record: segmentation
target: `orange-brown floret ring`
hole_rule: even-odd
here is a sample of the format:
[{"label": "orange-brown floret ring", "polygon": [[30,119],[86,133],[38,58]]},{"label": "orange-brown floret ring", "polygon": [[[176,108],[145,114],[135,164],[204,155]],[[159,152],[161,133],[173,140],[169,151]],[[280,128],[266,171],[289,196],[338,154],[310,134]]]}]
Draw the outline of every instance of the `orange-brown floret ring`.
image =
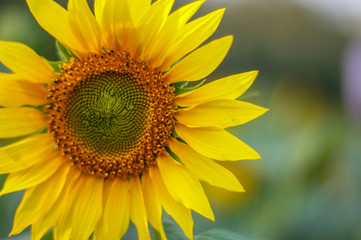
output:
[{"label": "orange-brown floret ring", "polygon": [[93,54],[81,59],[71,58],[69,63],[62,64],[61,73],[53,83],[49,85],[49,93],[48,97],[51,103],[46,109],[50,117],[49,129],[62,153],[85,173],[104,178],[125,178],[139,175],[148,169],[150,165],[155,165],[158,155],[163,152],[174,127],[174,118],[175,108],[173,88],[163,80],[162,73],[149,66],[144,60],[134,59],[126,52],[105,51],[100,54]]}]

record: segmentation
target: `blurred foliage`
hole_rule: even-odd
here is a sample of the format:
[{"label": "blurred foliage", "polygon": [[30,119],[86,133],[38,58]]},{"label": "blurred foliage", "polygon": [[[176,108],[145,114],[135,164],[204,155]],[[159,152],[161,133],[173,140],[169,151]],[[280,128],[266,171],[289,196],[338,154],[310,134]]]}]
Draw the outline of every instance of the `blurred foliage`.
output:
[{"label": "blurred foliage", "polygon": [[[260,239],[299,240],[310,239],[326,240],[351,239],[361,239],[361,172],[360,156],[361,128],[360,122],[352,122],[344,111],[340,86],[342,82],[342,55],[353,35],[340,30],[339,26],[314,9],[307,9],[298,5],[293,1],[271,0],[251,0],[247,1],[207,1],[195,17],[201,16],[217,8],[228,7],[223,20],[212,39],[231,34],[235,36],[232,48],[225,60],[217,70],[211,75],[209,80],[240,72],[258,69],[261,73],[249,91],[261,94],[247,100],[271,109],[265,116],[239,127],[228,129],[261,153],[262,160],[221,163],[233,172],[245,187],[246,193],[231,193],[204,184],[215,213],[216,222],[212,222],[195,214],[195,235],[214,228],[222,228],[238,232],[243,236],[250,236]],[[39,27],[27,8],[25,1],[0,0],[0,39],[25,43],[50,60],[56,61],[55,40]],[[15,210],[20,201],[22,193],[14,193],[0,197],[0,238],[6,239],[10,231]],[[131,226],[125,239],[134,239],[136,235],[135,227]],[[10,239],[29,239],[29,230],[22,235]],[[176,6],[183,5],[191,0],[178,0]],[[58,1],[66,6],[66,0]],[[0,176],[1,183],[6,176]],[[7,69],[0,66],[1,72]],[[2,144],[9,143],[2,140]]]}]

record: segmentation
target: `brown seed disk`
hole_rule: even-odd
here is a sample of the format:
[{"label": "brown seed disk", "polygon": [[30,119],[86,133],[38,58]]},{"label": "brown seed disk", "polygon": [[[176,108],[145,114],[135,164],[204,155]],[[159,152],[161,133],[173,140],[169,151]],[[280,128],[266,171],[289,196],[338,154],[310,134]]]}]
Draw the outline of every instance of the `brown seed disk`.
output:
[{"label": "brown seed disk", "polygon": [[126,52],[106,51],[100,54],[93,54],[81,59],[70,58],[70,62],[62,65],[61,72],[53,83],[49,85],[49,93],[48,97],[51,103],[46,109],[50,117],[49,129],[62,153],[85,173],[104,178],[125,178],[138,175],[148,170],[149,166],[157,164],[157,158],[163,151],[174,128],[174,115],[175,111],[174,94],[174,88],[164,81],[162,73],[149,66],[144,60],[134,59]]}]

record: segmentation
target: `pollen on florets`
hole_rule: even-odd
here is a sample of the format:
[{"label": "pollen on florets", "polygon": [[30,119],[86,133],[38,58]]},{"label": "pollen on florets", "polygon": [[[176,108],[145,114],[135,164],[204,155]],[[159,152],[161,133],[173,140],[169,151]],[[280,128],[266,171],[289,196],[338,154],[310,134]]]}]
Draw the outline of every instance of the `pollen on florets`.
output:
[{"label": "pollen on florets", "polygon": [[49,129],[62,153],[85,173],[105,178],[112,178],[119,177],[124,178],[141,174],[148,169],[150,165],[155,165],[157,158],[164,150],[173,129],[174,121],[173,116],[175,111],[174,96],[174,88],[167,84],[162,77],[162,73],[151,67],[143,60],[133,58],[125,51],[117,52],[109,51],[98,54],[92,54],[80,59],[71,58],[69,63],[62,64],[61,72],[53,83],[49,85],[49,99],[52,103],[46,108],[50,118]]}]

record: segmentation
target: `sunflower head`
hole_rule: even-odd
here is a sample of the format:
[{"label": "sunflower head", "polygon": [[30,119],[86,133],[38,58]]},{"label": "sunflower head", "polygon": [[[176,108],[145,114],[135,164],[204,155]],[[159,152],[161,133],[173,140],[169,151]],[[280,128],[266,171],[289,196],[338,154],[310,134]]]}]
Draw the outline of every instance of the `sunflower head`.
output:
[{"label": "sunflower head", "polygon": [[85,173],[105,178],[138,176],[148,169],[152,165],[156,165],[156,159],[163,151],[174,128],[174,115],[175,111],[174,94],[174,88],[165,82],[161,73],[148,65],[144,60],[134,59],[126,51],[116,52],[111,50],[98,54],[92,54],[83,58],[77,59],[72,58],[70,63],[64,63],[55,81],[50,84],[48,98],[52,103],[46,108],[50,118],[49,128],[60,151]]},{"label": "sunflower head", "polygon": [[[0,41],[0,61],[13,72],[0,74],[0,138],[24,137],[20,141],[0,148],[0,173],[10,173],[0,194],[26,189],[23,199],[16,213],[11,234],[18,234],[30,225],[33,239],[39,239],[52,227],[55,239],[111,239],[118,240],[126,233],[130,220],[136,225],[139,239],[149,240],[148,221],[160,234],[162,239],[167,239],[162,222],[163,209],[179,224],[189,238],[193,239],[191,210],[195,211],[214,221],[214,216],[200,181],[204,181],[231,191],[244,191],[234,175],[215,161],[233,161],[245,159],[258,159],[259,155],[250,147],[224,129],[243,124],[263,114],[267,109],[236,99],[247,90],[257,76],[257,71],[238,74],[216,80],[203,86],[204,79],[214,71],[226,56],[233,39],[230,35],[202,45],[215,31],[224,13],[224,8],[197,19],[190,20],[205,0],[196,1],[172,11],[174,0],[95,0],[93,12],[89,7],[86,0],[69,0],[67,10],[52,0],[27,0],[30,10],[40,25],[56,39],[63,58],[60,64],[53,69],[53,64],[40,57],[32,50],[23,44]],[[200,84],[187,88],[187,83],[200,80]]]}]

